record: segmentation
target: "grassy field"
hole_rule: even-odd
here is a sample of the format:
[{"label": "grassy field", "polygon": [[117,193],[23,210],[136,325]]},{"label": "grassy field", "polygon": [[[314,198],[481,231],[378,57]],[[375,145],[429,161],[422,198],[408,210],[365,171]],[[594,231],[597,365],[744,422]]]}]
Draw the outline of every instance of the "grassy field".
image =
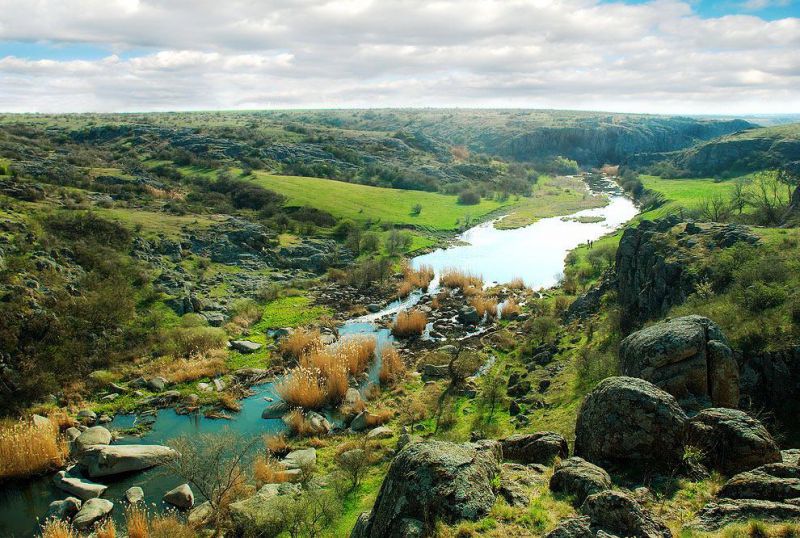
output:
[{"label": "grassy field", "polygon": [[[455,230],[468,219],[476,219],[505,206],[511,205],[514,201],[500,202],[492,200],[482,200],[478,205],[461,205],[456,202],[458,197],[428,192],[382,188],[311,177],[279,176],[254,171],[254,181],[263,186],[287,196],[289,205],[306,205],[327,211],[337,217],[361,221],[383,222],[404,225],[411,225],[439,230]],[[419,215],[412,215],[412,210],[417,203],[423,207]]]},{"label": "grassy field", "polygon": [[645,188],[662,193],[667,200],[665,204],[655,210],[642,214],[641,218],[650,220],[661,217],[682,208],[687,209],[696,207],[703,199],[718,195],[728,197],[734,188],[735,180],[717,181],[711,178],[689,179],[670,179],[653,176],[641,175],[641,180]]}]

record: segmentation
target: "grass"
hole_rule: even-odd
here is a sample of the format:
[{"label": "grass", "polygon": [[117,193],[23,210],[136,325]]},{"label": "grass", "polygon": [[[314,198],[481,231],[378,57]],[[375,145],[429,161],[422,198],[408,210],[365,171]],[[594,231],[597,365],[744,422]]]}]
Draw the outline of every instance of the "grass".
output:
[{"label": "grass", "polygon": [[80,534],[72,528],[69,523],[54,519],[49,519],[42,528],[41,538],[80,538]]},{"label": "grass", "polygon": [[392,326],[391,331],[394,336],[402,337],[417,336],[422,334],[427,324],[427,315],[423,312],[419,310],[405,311],[399,312]]},{"label": "grass", "polygon": [[227,372],[227,368],[224,351],[220,351],[193,358],[173,359],[169,357],[165,357],[147,365],[146,372],[150,374],[162,376],[172,383],[183,383],[205,378],[212,378]]},{"label": "grass", "polygon": [[304,355],[314,350],[322,348],[321,335],[319,329],[297,329],[282,339],[279,345],[279,349],[282,354],[290,356],[299,359]]},{"label": "grass", "polygon": [[496,298],[492,297],[477,296],[470,300],[469,304],[475,308],[479,316],[482,318],[487,315],[491,318],[496,317],[497,313],[498,302]]},{"label": "grass", "polygon": [[[427,192],[376,187],[319,178],[290,176],[278,176],[255,171],[253,181],[264,187],[285,195],[288,199],[287,205],[298,206],[310,206],[327,211],[337,217],[363,222],[367,221],[416,226],[438,230],[457,230],[468,220],[482,217],[500,208],[511,205],[513,201],[501,202],[483,199],[478,205],[458,205],[456,196]],[[421,214],[414,216],[412,210],[419,203],[422,207]]]},{"label": "grass", "polygon": [[312,304],[311,298],[300,295],[282,297],[268,303],[264,309],[261,320],[252,327],[256,331],[265,331],[272,328],[295,327],[309,324],[321,318],[332,313],[327,307]]},{"label": "grass", "polygon": [[456,289],[460,289],[466,294],[475,293],[483,288],[483,279],[482,275],[478,275],[457,269],[453,268],[447,268],[442,271],[440,279],[440,283],[445,287]]},{"label": "grass", "polygon": [[643,175],[640,178],[645,188],[659,192],[667,199],[667,203],[656,209],[645,213],[640,217],[649,220],[658,218],[679,210],[683,209],[694,208],[703,199],[717,195],[721,195],[727,198],[734,188],[734,180],[718,181],[711,178],[687,179],[672,179]]},{"label": "grass", "polygon": [[52,422],[42,426],[36,426],[26,421],[20,421],[6,420],[0,424],[0,480],[26,477],[40,474],[60,467],[65,463],[67,452],[67,445],[56,424]]},{"label": "grass", "polygon": [[319,371],[303,367],[299,367],[294,369],[282,379],[275,384],[275,390],[282,399],[290,405],[310,409],[320,409],[328,402],[328,394],[326,384],[326,380]]},{"label": "grass", "polygon": [[265,484],[276,483],[281,483],[289,481],[289,477],[285,466],[268,455],[260,455],[253,461],[253,476],[259,488]]},{"label": "grass", "polygon": [[510,298],[506,301],[505,301],[501,307],[501,317],[504,319],[509,319],[518,316],[521,312],[521,308],[514,298]]},{"label": "grass", "polygon": [[405,375],[405,365],[397,349],[391,345],[387,345],[382,349],[381,356],[381,367],[379,373],[379,380],[382,385],[392,385],[400,381]]},{"label": "grass", "polygon": [[126,519],[126,530],[129,538],[148,538],[149,534],[149,524],[146,512],[134,504],[127,508],[125,513]]}]

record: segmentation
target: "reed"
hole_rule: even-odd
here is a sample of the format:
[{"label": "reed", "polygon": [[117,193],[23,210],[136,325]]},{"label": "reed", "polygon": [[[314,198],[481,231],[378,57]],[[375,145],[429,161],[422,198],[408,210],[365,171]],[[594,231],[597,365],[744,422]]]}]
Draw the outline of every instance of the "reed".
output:
[{"label": "reed", "polygon": [[104,521],[96,528],[95,533],[95,538],[116,538],[116,527],[113,519],[109,518]]},{"label": "reed", "polygon": [[73,529],[69,523],[55,519],[49,519],[42,528],[41,538],[80,538],[79,533]]},{"label": "reed", "polygon": [[260,455],[254,459],[253,468],[253,475],[259,488],[265,484],[289,482],[290,476],[285,466],[281,463],[277,461],[269,455]]},{"label": "reed", "polygon": [[520,290],[524,290],[526,287],[524,280],[520,277],[516,277],[512,279],[507,283],[506,282],[506,287],[510,289]]},{"label": "reed", "polygon": [[20,478],[40,474],[61,467],[65,462],[68,450],[66,441],[60,434],[58,426],[53,420],[48,425],[36,426],[32,422],[7,420],[0,423],[0,480],[12,478]]},{"label": "reed", "polygon": [[275,385],[276,391],[281,398],[291,406],[297,406],[309,409],[317,409],[323,407],[327,400],[326,381],[321,375],[319,370],[301,366],[294,369]]},{"label": "reed", "polygon": [[390,409],[384,408],[382,409],[378,409],[373,412],[367,413],[366,417],[366,421],[367,428],[373,428],[384,424],[390,421],[393,417],[395,412]]},{"label": "reed", "polygon": [[165,513],[154,517],[150,523],[150,534],[149,538],[196,538],[197,534],[188,524],[184,523],[174,511],[169,511]]},{"label": "reed", "polygon": [[145,511],[136,505],[132,505],[127,508],[125,513],[126,523],[126,529],[128,538],[149,538],[149,525],[147,515]]},{"label": "reed", "polygon": [[393,335],[399,337],[407,337],[422,334],[427,324],[427,315],[423,312],[419,310],[412,310],[399,312],[392,326],[391,330]]},{"label": "reed", "polygon": [[384,385],[391,385],[402,379],[405,375],[405,365],[397,349],[392,346],[387,346],[383,348],[381,355],[382,361],[379,376],[380,383]]},{"label": "reed", "polygon": [[277,434],[275,435],[265,435],[263,439],[265,448],[268,454],[278,457],[282,457],[291,451],[291,447],[287,441],[285,434]]},{"label": "reed", "polygon": [[313,434],[314,430],[304,414],[300,409],[294,409],[284,417],[284,421],[288,427],[292,435],[299,437],[304,437]]},{"label": "reed", "polygon": [[479,316],[483,318],[486,314],[489,318],[493,318],[497,316],[497,312],[498,302],[496,298],[490,297],[479,296],[472,299],[470,303],[476,310]]},{"label": "reed", "polygon": [[360,335],[346,338],[339,342],[336,351],[341,357],[350,374],[355,375],[359,374],[365,371],[374,358],[377,344],[377,339],[373,336]]},{"label": "reed", "polygon": [[165,357],[149,364],[146,370],[148,374],[161,376],[174,383],[182,383],[204,378],[210,378],[228,372],[224,361],[228,353],[224,350],[212,350],[201,356],[190,358],[179,358]]},{"label": "reed", "polygon": [[449,288],[456,288],[460,289],[465,293],[475,289],[480,290],[483,286],[483,277],[468,272],[453,268],[448,268],[443,271],[440,280],[442,285]]},{"label": "reed", "polygon": [[521,312],[521,308],[517,302],[513,298],[509,298],[501,307],[501,317],[504,319],[512,319],[518,316]]},{"label": "reed", "polygon": [[305,354],[322,347],[320,331],[317,329],[297,329],[289,335],[282,339],[279,346],[280,352],[285,355],[291,356],[298,359]]},{"label": "reed", "polygon": [[414,287],[412,283],[406,280],[402,280],[398,285],[397,292],[397,297],[401,299],[408,297],[414,289]]}]

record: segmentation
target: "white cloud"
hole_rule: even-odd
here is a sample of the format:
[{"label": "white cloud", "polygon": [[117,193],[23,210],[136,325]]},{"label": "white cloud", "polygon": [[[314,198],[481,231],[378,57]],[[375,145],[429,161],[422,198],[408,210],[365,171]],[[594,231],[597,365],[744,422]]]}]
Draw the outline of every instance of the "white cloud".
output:
[{"label": "white cloud", "polygon": [[107,57],[95,60],[40,60],[0,56],[0,110],[86,111],[325,106],[519,106],[566,108],[596,108],[647,112],[800,112],[800,18],[766,21],[754,16],[733,15],[711,19],[699,18],[686,1],[659,0],[633,5],[583,0],[232,0],[224,2],[209,0],[0,0],[0,52],[3,41],[93,44],[109,51]]}]

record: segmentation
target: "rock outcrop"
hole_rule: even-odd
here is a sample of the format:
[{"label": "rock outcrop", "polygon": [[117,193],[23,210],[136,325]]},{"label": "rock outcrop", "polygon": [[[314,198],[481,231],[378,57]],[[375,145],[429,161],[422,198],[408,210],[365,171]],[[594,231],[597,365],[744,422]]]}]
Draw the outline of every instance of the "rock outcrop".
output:
[{"label": "rock outcrop", "polygon": [[107,446],[91,446],[85,449],[79,459],[79,463],[91,478],[100,477],[141,470],[163,464],[177,457],[178,453],[169,447],[157,445],[109,445]]},{"label": "rock outcrop", "polygon": [[736,523],[742,523],[754,520],[766,522],[793,522],[800,519],[800,505],[752,499],[718,499],[705,505],[697,514],[694,520],[690,523],[688,527],[707,532],[714,532],[729,524]]},{"label": "rock outcrop", "polygon": [[644,379],[625,377],[611,377],[602,381],[585,398],[580,409],[576,426],[575,454],[595,464],[618,464],[648,468],[662,468],[671,469],[680,462],[683,452],[684,434],[687,418],[674,397]]},{"label": "rock outcrop", "polygon": [[704,462],[708,467],[716,469],[725,474],[734,474],[752,469],[764,464],[780,462],[782,458],[779,448],[773,438],[761,423],[740,410],[720,408],[710,408],[702,411],[688,421],[687,442],[701,450],[704,456]]},{"label": "rock outcrop", "polygon": [[409,535],[410,529],[420,529],[438,519],[451,523],[461,520],[476,520],[487,514],[495,502],[494,481],[500,472],[496,443],[472,444],[456,444],[439,441],[428,441],[410,444],[403,448],[391,464],[371,513],[366,520],[358,523],[351,536],[366,538],[399,538]]},{"label": "rock outcrop", "polygon": [[744,499],[755,499],[773,501],[783,501],[800,498],[800,466],[782,463],[765,464],[755,469],[737,474],[724,484],[717,496],[721,498]]},{"label": "rock outcrop", "polygon": [[716,407],[737,407],[739,399],[739,384],[738,367],[726,338],[719,327],[708,318],[693,315],[663,321],[631,334],[622,341],[619,353],[622,373],[627,376],[643,378],[676,397],[685,408],[704,408],[711,404]]},{"label": "rock outcrop", "polygon": [[566,439],[560,434],[553,432],[536,432],[531,434],[514,434],[500,441],[504,459],[526,464],[532,463],[549,465],[557,458],[568,458],[568,445]]},{"label": "rock outcrop", "polygon": [[609,474],[602,468],[579,457],[573,457],[562,461],[556,466],[549,483],[550,490],[554,492],[574,496],[577,505],[581,505],[588,496],[611,488],[612,484]]}]

